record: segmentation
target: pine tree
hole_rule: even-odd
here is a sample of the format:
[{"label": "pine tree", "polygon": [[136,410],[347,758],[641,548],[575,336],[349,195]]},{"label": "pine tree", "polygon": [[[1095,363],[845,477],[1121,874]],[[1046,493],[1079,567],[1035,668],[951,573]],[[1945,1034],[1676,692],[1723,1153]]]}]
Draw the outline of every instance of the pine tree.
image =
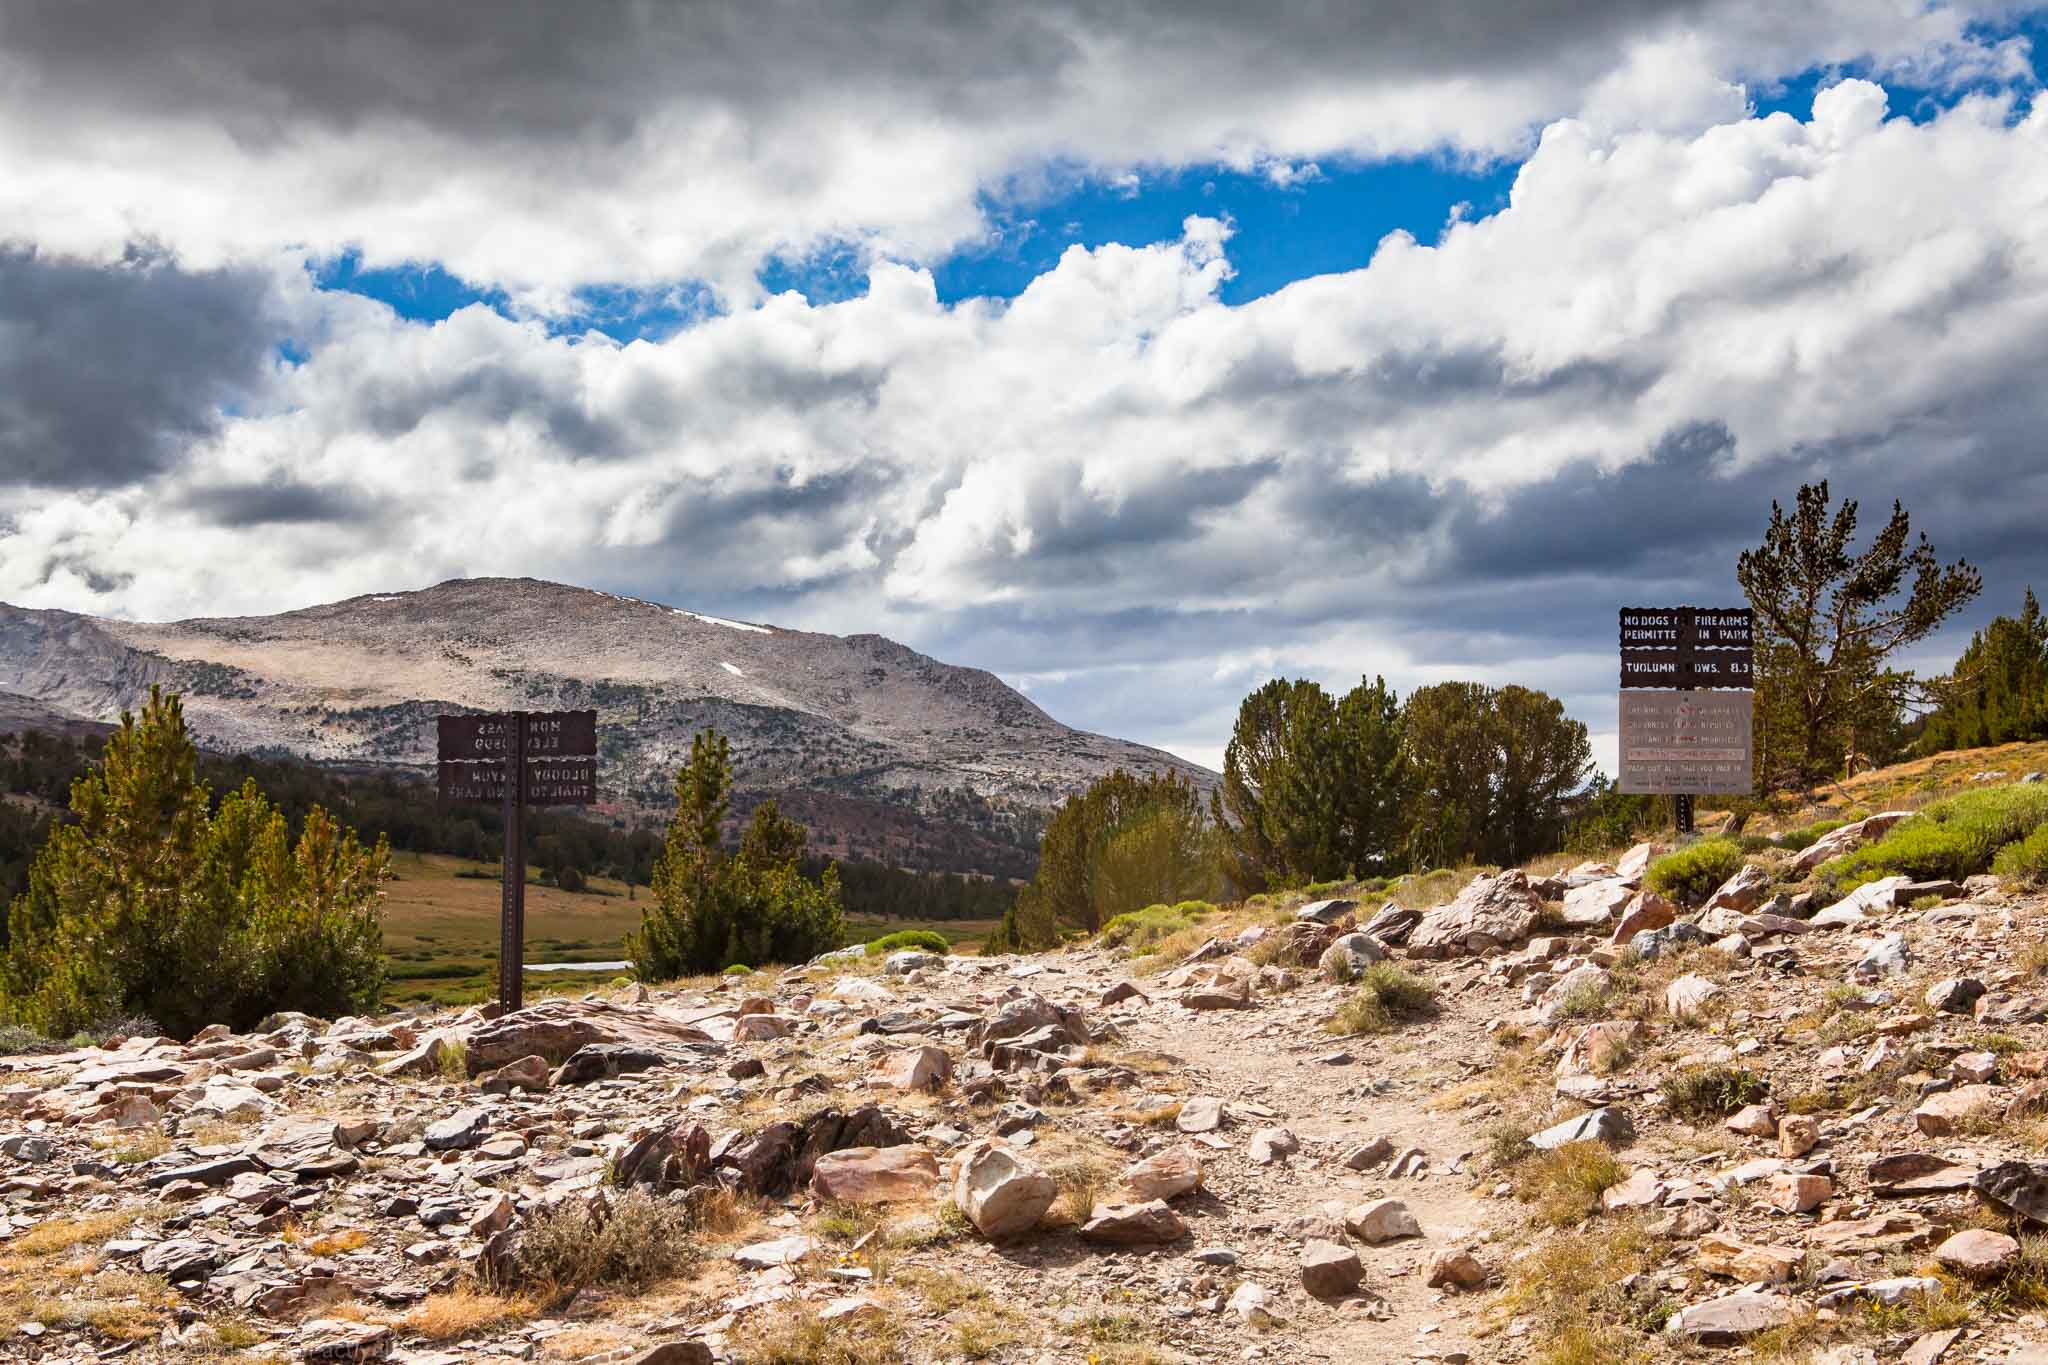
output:
[{"label": "pine tree", "polygon": [[29,888],[13,905],[4,977],[5,1012],[56,1037],[127,1015],[183,1038],[215,1021],[240,1029],[281,1008],[336,1015],[375,1006],[384,981],[379,903],[388,873],[388,848],[365,850],[316,806],[295,846],[286,821],[248,782],[213,814],[178,697],[154,690],[140,718],[125,713],[99,764],[72,784],[73,823],[57,827],[31,867]]},{"label": "pine tree", "polygon": [[1981,575],[1964,560],[1942,567],[1924,533],[1912,544],[1909,517],[1897,502],[1887,523],[1860,553],[1849,548],[1857,525],[1857,502],[1846,499],[1831,515],[1828,483],[1801,485],[1791,515],[1775,502],[1762,545],[1739,556],[1737,576],[1757,616],[1756,716],[1769,741],[1759,748],[1759,786],[1767,789],[1788,782],[1804,787],[1837,775],[1859,742],[1894,731],[1900,710],[1924,694],[1911,673],[1886,666],[1893,654],[1923,639],[1981,591]]},{"label": "pine tree", "polygon": [[772,800],[755,809],[735,857],[721,843],[722,824],[729,809],[732,778],[729,742],[713,729],[694,736],[690,757],[674,778],[677,809],[650,880],[651,902],[643,908],[641,929],[627,940],[629,955],[641,980],[658,981],[719,970],[730,965],[800,962],[838,945],[844,932],[839,882],[833,867],[813,881],[798,869],[806,837],[802,826],[782,816]]}]

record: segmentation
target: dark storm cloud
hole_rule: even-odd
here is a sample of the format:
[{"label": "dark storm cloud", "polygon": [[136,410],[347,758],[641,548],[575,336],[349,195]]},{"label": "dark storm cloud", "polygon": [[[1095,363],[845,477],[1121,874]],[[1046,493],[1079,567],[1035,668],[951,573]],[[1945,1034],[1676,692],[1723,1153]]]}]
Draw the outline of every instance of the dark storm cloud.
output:
[{"label": "dark storm cloud", "polygon": [[368,497],[357,490],[291,482],[210,485],[192,489],[179,502],[212,525],[228,528],[305,524],[356,524],[377,521],[391,510],[387,501]]},{"label": "dark storm cloud", "polygon": [[579,457],[601,458],[624,451],[617,425],[590,412],[575,399],[502,355],[452,372],[415,371],[366,388],[351,396],[355,415],[370,432],[385,441],[401,439],[429,421],[491,427],[522,420],[537,424],[549,444]]},{"label": "dark storm cloud", "polygon": [[623,144],[644,124],[653,96],[678,89],[738,109],[758,108],[818,82],[896,92],[919,90],[934,117],[971,121],[999,115],[1023,101],[1053,97],[1104,42],[1160,63],[1225,61],[1247,84],[1397,74],[1476,76],[1571,54],[1717,8],[1704,0],[1453,0],[1381,0],[1351,5],[1247,6],[1219,1],[1016,5],[922,2],[621,4],[499,3],[495,0],[308,0],[285,6],[258,0],[145,0],[80,6],[70,0],[18,0],[0,13],[0,49],[32,65],[51,89],[84,93],[136,113],[205,113],[251,144],[286,138],[305,121],[347,131],[369,117],[400,117],[476,141],[576,138]]},{"label": "dark storm cloud", "polygon": [[264,380],[275,330],[267,274],[229,270],[190,273],[148,257],[104,267],[46,258],[29,251],[0,249],[0,484],[82,488],[124,485],[148,477],[176,461],[183,450],[217,431],[222,407],[247,398]]}]

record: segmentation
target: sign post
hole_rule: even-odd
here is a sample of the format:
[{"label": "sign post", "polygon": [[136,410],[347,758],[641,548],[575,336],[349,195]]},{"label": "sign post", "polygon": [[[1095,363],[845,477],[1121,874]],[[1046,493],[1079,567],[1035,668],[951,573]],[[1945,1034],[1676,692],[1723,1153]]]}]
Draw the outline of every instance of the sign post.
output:
[{"label": "sign post", "polygon": [[1619,791],[1631,794],[1671,794],[1674,798],[1676,823],[1679,833],[1692,833],[1694,795],[1750,793],[1753,702],[1752,612],[1747,608],[1623,608],[1620,613],[1621,674]]},{"label": "sign post", "polygon": [[438,717],[438,782],[443,802],[500,802],[503,810],[504,841],[498,1000],[507,1012],[523,1007],[524,907],[525,876],[524,811],[532,805],[583,805],[595,801],[596,718],[594,710],[569,712],[520,712]]}]

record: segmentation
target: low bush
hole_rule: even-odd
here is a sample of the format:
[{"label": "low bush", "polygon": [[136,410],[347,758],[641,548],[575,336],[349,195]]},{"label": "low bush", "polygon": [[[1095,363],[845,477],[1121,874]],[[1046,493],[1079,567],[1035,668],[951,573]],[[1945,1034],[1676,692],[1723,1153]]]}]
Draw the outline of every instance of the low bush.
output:
[{"label": "low bush", "polygon": [[1157,904],[1115,916],[1104,925],[1100,935],[1101,941],[1107,946],[1126,946],[1139,951],[1161,942],[1180,932],[1194,928],[1200,916],[1214,908],[1202,902],[1183,902],[1178,905]]},{"label": "low bush", "polygon": [[2048,825],[2044,825],[2022,840],[2015,841],[1999,851],[1993,862],[1993,871],[2003,877],[2036,886],[2048,886]]},{"label": "low bush", "polygon": [[1387,1031],[1401,1020],[1425,1016],[1434,1012],[1436,989],[1433,983],[1386,961],[1370,965],[1357,980],[1358,990],[1326,1025],[1329,1031],[1346,1036]]},{"label": "low bush", "polygon": [[1744,858],[1742,848],[1736,841],[1726,838],[1712,838],[1702,840],[1663,856],[1649,865],[1644,881],[1650,889],[1688,906],[1695,906],[1706,900],[1711,893],[1743,866]]},{"label": "low bush", "polygon": [[594,1208],[575,1200],[538,1211],[525,1229],[511,1267],[511,1287],[532,1286],[562,1300],[587,1287],[638,1289],[681,1272],[696,1260],[693,1235],[698,1224],[688,1204],[679,1199],[659,1197],[637,1188]]},{"label": "low bush", "polygon": [[932,930],[902,930],[887,934],[869,942],[865,949],[867,956],[879,956],[902,950],[915,949],[943,955],[950,951],[950,942],[942,935]]},{"label": "low bush", "polygon": [[1845,826],[1849,822],[1838,819],[1823,819],[1805,827],[1781,833],[1773,841],[1777,847],[1791,851],[1801,851],[1811,846],[1826,834]]},{"label": "low bush", "polygon": [[2048,824],[2048,786],[2014,784],[1963,793],[1932,804],[1892,829],[1884,838],[1828,865],[1831,873],[1839,880],[1866,871],[1908,875],[1920,880],[1939,878],[1958,879],[1988,870],[2004,847],[2028,839]]},{"label": "low bush", "polygon": [[1694,1122],[1726,1116],[1766,1098],[1769,1086],[1764,1078],[1747,1069],[1728,1065],[1704,1065],[1684,1068],[1666,1078],[1661,1088],[1668,1107],[1675,1116]]}]

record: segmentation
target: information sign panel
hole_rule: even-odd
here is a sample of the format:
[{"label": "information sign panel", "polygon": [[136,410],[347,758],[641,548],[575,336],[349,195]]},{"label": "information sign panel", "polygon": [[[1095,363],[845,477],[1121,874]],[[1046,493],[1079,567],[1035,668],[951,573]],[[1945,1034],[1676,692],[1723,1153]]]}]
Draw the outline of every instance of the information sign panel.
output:
[{"label": "information sign panel", "polygon": [[1752,777],[1752,693],[1744,691],[1701,692],[1637,690],[1620,695],[1619,791],[1629,794],[1662,794],[1737,795],[1750,793]]}]

